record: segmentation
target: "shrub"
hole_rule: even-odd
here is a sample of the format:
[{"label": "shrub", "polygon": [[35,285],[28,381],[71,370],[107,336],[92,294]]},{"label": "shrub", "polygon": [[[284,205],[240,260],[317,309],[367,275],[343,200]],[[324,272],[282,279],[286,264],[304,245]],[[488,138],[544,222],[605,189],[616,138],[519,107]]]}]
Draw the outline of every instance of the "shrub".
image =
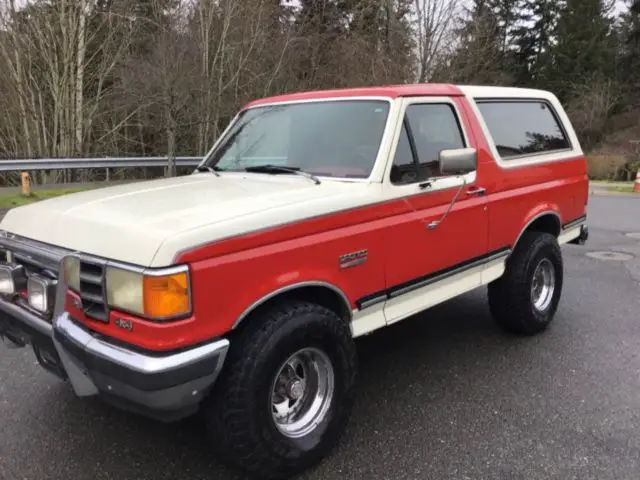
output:
[{"label": "shrub", "polygon": [[591,180],[605,180],[614,181],[627,179],[629,161],[627,157],[616,155],[587,155],[588,175]]}]

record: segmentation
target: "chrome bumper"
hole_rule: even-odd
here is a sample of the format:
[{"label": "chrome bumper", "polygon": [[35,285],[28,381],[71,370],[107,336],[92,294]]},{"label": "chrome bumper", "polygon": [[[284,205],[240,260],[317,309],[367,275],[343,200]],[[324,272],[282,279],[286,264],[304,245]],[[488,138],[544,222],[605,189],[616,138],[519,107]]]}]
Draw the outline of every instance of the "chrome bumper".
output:
[{"label": "chrome bumper", "polygon": [[116,406],[164,421],[173,421],[194,413],[204,397],[214,384],[222,368],[229,346],[228,339],[220,339],[189,349],[167,354],[140,352],[118,345],[96,336],[73,321],[66,312],[56,314],[52,325],[26,310],[0,298],[0,338],[4,337],[10,345],[19,347],[31,345],[42,366],[68,381],[79,397],[98,395]]},{"label": "chrome bumper", "polygon": [[224,363],[229,346],[228,339],[215,339],[208,343],[191,348],[167,353],[139,351],[132,347],[122,346],[89,331],[74,321],[64,309],[66,290],[62,273],[62,260],[70,251],[0,231],[0,248],[11,252],[15,260],[57,273],[58,284],[51,322],[17,303],[14,298],[0,298],[0,341],[4,339],[7,345],[15,347],[31,346],[40,364],[44,368],[69,382],[78,396],[97,395],[120,407],[165,421],[171,421],[193,413],[216,380]]}]

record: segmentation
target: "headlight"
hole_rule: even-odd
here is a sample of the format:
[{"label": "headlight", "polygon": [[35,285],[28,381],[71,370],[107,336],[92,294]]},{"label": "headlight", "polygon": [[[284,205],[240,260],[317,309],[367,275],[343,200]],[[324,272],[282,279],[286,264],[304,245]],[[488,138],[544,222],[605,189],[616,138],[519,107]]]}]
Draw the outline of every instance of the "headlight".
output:
[{"label": "headlight", "polygon": [[108,267],[106,271],[107,299],[109,305],[118,308],[140,315],[144,315],[144,307],[143,278],[141,273],[116,268]]},{"label": "headlight", "polygon": [[8,250],[0,250],[0,262],[6,263],[7,264],[11,264],[12,262],[12,253]]},{"label": "headlight", "polygon": [[19,265],[0,265],[0,294],[15,294],[21,291],[25,288],[27,282],[26,273],[23,266]]},{"label": "headlight", "polygon": [[43,313],[49,311],[53,306],[55,300],[55,296],[57,281],[35,275],[28,278],[27,286],[28,298],[28,302],[31,307]]},{"label": "headlight", "polygon": [[115,267],[107,266],[106,273],[106,279],[107,299],[110,306],[153,319],[170,319],[190,315],[191,307],[188,267],[180,267],[157,271],[138,272]]},{"label": "headlight", "polygon": [[65,282],[70,289],[76,292],[80,292],[80,262],[79,258],[72,256],[68,256],[64,258],[64,278]]}]

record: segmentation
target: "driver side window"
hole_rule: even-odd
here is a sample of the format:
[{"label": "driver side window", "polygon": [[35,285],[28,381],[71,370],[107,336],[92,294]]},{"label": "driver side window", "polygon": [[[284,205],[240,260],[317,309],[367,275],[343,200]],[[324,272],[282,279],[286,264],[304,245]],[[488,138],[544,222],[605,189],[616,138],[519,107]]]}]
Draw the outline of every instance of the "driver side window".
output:
[{"label": "driver side window", "polygon": [[408,184],[425,181],[432,178],[441,176],[439,169],[439,154],[441,150],[450,149],[464,148],[465,144],[459,122],[452,106],[448,104],[414,104],[408,106],[403,123],[403,127],[391,172],[391,183],[399,185]]}]

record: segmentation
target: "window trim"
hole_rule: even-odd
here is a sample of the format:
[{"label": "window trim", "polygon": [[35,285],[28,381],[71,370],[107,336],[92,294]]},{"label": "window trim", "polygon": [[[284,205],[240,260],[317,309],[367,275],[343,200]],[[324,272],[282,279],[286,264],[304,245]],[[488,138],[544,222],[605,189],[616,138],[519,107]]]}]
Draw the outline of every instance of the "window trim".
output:
[{"label": "window trim", "polygon": [[368,176],[361,178],[314,175],[322,180],[333,181],[340,181],[356,183],[372,183],[375,179],[380,163],[384,163],[388,150],[389,135],[393,134],[394,125],[396,112],[394,111],[395,103],[394,98],[388,96],[370,95],[359,95],[357,96],[342,96],[322,97],[303,99],[285,100],[262,103],[241,108],[236,113],[225,128],[217,138],[209,149],[203,156],[199,165],[206,165],[213,154],[240,118],[245,111],[266,107],[285,105],[316,103],[328,103],[348,101],[377,101],[386,102],[389,106],[386,119],[378,146],[378,151],[375,158]]},{"label": "window trim", "polygon": [[[466,97],[473,111],[476,116],[496,164],[503,169],[508,169],[535,166],[562,161],[570,161],[583,154],[576,135],[572,128],[569,118],[557,99],[538,96],[530,96],[514,97],[508,96],[502,97],[498,96],[477,97]],[[541,103],[547,106],[558,124],[569,147],[564,149],[559,149],[511,156],[506,159],[499,154],[494,138],[479,107],[479,103]]]},{"label": "window trim", "polygon": [[[472,146],[469,135],[462,121],[461,111],[451,97],[445,96],[420,96],[416,97],[401,97],[402,105],[397,114],[398,119],[392,141],[391,147],[388,151],[388,159],[386,167],[383,173],[383,184],[394,190],[397,194],[399,190],[411,190],[418,194],[428,194],[440,191],[459,187],[463,182],[462,177],[468,187],[476,182],[477,170],[460,177],[456,176],[449,176],[441,177],[431,180],[433,183],[429,189],[423,189],[418,186],[428,180],[417,181],[403,184],[396,184],[391,181],[391,170],[395,161],[395,157],[399,144],[406,115],[407,109],[413,105],[446,105],[451,107],[463,141],[463,148],[468,148]],[[412,150],[412,155],[414,155],[414,162],[419,168],[418,159]],[[414,139],[410,137],[410,144]]]},{"label": "window trim", "polygon": [[[398,145],[399,145],[403,132],[406,132],[407,138],[409,145],[410,150],[416,175],[416,177],[419,177],[420,167],[419,161],[419,157],[415,140],[411,126],[406,115],[403,115],[402,120],[402,126],[400,132],[400,136],[398,139]],[[394,153],[391,169],[389,173],[389,179],[393,185],[400,185],[391,181],[391,171],[395,163],[395,155]],[[402,185],[407,185],[405,184],[399,184]]]},{"label": "window trim", "polygon": [[[501,160],[507,162],[516,161],[522,158],[546,155],[548,154],[573,150],[573,143],[563,123],[560,119],[553,105],[547,99],[521,98],[517,98],[502,99],[484,98],[475,101],[477,105],[484,104],[503,104],[507,103],[528,104],[541,104],[546,106],[549,110],[553,118],[557,124],[562,134],[564,139],[569,145],[567,148],[556,149],[530,153],[521,154],[507,157],[500,156]],[[495,145],[495,141],[492,134],[491,139]],[[483,120],[486,121],[483,115]]]}]

